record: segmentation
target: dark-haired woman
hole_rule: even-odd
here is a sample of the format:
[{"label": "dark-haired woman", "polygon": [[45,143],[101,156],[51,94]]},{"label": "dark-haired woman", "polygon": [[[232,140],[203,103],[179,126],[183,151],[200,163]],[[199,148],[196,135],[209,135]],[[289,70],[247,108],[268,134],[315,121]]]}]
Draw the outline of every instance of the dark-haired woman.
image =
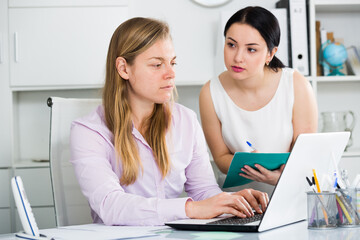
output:
[{"label": "dark-haired woman", "polygon": [[[246,142],[250,142],[258,152],[289,152],[300,133],[317,132],[317,106],[313,91],[307,79],[298,72],[285,66],[275,55],[279,45],[280,37],[280,29],[276,17],[269,11],[261,7],[247,7],[235,13],[227,22],[224,32],[225,39],[224,52],[224,59],[227,70],[205,84],[200,92],[200,109],[202,124],[206,139],[214,159],[220,171],[226,174],[235,152],[251,152],[255,151]],[[273,187],[277,182],[284,167],[271,171],[257,164],[255,169],[247,166],[242,169],[246,174],[239,175],[255,181],[244,187],[251,187],[271,194]]]}]

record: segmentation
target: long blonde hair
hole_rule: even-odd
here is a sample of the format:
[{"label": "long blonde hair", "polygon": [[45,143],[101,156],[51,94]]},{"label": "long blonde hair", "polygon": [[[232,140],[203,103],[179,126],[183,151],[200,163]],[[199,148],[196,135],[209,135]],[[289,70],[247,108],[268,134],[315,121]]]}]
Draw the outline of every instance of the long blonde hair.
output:
[{"label": "long blonde hair", "polygon": [[[117,156],[122,162],[122,174],[119,182],[124,185],[130,185],[136,181],[140,168],[143,170],[136,143],[131,132],[133,127],[131,116],[132,111],[128,99],[129,83],[122,78],[117,71],[116,66],[116,58],[123,57],[129,65],[133,64],[136,57],[154,44],[158,40],[170,37],[169,29],[167,24],[157,20],[146,18],[132,18],[121,24],[115,31],[111,39],[108,51],[106,66],[106,71],[105,84],[103,90],[103,102],[105,113],[105,118],[107,126],[114,136],[114,145]],[[165,177],[170,169],[170,159],[166,143],[166,133],[170,126],[171,120],[171,106],[173,100],[168,103],[159,104],[155,104],[152,114],[146,119],[143,125],[145,130],[145,138],[152,150],[158,166],[163,177]]]}]

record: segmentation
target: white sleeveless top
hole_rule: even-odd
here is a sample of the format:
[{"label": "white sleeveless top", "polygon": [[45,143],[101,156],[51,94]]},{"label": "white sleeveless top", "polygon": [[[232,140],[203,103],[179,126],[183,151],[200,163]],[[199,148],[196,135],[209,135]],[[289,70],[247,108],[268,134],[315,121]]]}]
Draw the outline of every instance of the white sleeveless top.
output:
[{"label": "white sleeveless top", "polygon": [[[232,153],[239,152],[249,152],[253,150],[247,145],[246,141],[249,141],[258,151],[272,153],[289,152],[293,136],[292,116],[294,100],[293,75],[294,70],[289,68],[283,68],[282,73],[276,93],[267,105],[260,109],[255,111],[247,111],[241,108],[234,103],[223,87],[218,77],[216,77],[210,81],[210,91],[216,114],[221,123],[222,131],[222,136],[226,145]],[[269,196],[272,193],[273,187],[267,184],[254,182],[241,186],[241,189],[249,187],[259,190],[268,192]]]}]

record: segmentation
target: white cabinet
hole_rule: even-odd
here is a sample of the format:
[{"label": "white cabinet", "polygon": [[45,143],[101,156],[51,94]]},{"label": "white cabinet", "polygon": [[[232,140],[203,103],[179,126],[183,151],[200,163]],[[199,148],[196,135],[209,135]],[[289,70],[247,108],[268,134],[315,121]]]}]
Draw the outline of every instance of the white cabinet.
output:
[{"label": "white cabinet", "polygon": [[[48,167],[42,168],[14,168],[14,175],[21,176],[28,199],[30,203],[36,220],[39,228],[49,228],[56,227],[54,205],[53,197],[50,174],[50,171]],[[17,211],[15,211],[15,230],[18,231],[22,229],[21,224]]]},{"label": "white cabinet", "polygon": [[0,169],[0,188],[1,192],[0,197],[0,208],[9,208],[10,206],[10,170],[8,169]]},{"label": "white cabinet", "polygon": [[350,110],[354,112],[357,120],[352,136],[353,140],[353,145],[348,149],[350,154],[359,150],[360,146],[360,76],[324,76],[318,77],[316,72],[317,56],[315,34],[315,21],[318,20],[327,31],[334,33],[334,37],[343,39],[344,46],[347,47],[353,45],[360,49],[360,31],[358,27],[360,24],[360,0],[346,0],[342,1],[332,0],[310,0],[310,27],[311,67],[311,74],[310,78],[314,87],[317,97],[319,108],[319,113],[327,111],[346,111]]},{"label": "white cabinet", "polygon": [[0,199],[0,234],[5,233],[7,233],[11,231],[11,216],[10,211],[11,213],[10,203],[10,199],[12,199],[10,196],[10,170],[8,169],[0,169],[0,192],[1,190]]},{"label": "white cabinet", "polygon": [[78,7],[23,7],[9,8],[10,67],[10,82],[13,89],[40,88],[77,87],[98,87],[102,84],[105,73],[105,65],[108,45],[112,35],[117,26],[127,18],[127,6],[102,6],[94,7],[80,6]]},{"label": "white cabinet", "polygon": [[8,233],[11,232],[11,224],[12,222],[10,198],[11,200],[10,186],[11,162],[11,148],[12,144],[11,125],[12,118],[11,105],[11,92],[8,86],[9,84],[9,72],[8,49],[8,24],[7,1],[0,1],[0,98],[1,96],[0,103],[1,114],[0,123],[0,131],[1,135],[0,140],[0,192],[1,190],[0,199],[0,234]]},{"label": "white cabinet", "polygon": [[[316,72],[317,56],[315,34],[315,21],[318,20],[327,31],[334,32],[334,37],[343,39],[345,47],[353,45],[360,49],[360,31],[358,26],[360,26],[360,0],[310,0],[310,32],[311,62],[311,74],[310,78],[316,94],[319,108],[319,113],[327,111],[353,111],[357,119],[357,122],[352,134],[353,144],[345,153],[340,162],[340,167],[348,170],[350,180],[354,178],[357,173],[360,173],[360,91],[360,76],[324,76],[318,77]],[[319,124],[321,127],[321,117],[319,117]]]},{"label": "white cabinet", "polygon": [[54,206],[53,197],[51,183],[50,173],[49,168],[21,168],[14,170],[14,175],[21,177],[23,181],[24,187],[26,191],[28,199],[32,207],[41,206],[39,207],[48,206]]},{"label": "white cabinet", "polygon": [[0,126],[0,131],[1,135],[0,140],[0,167],[11,167],[11,157],[12,136],[11,132],[12,112],[11,110],[12,102],[11,90],[9,88],[9,77],[8,44],[8,22],[7,1],[0,1],[0,99],[0,107],[1,111]]},{"label": "white cabinet", "polygon": [[11,231],[11,216],[10,209],[1,209],[0,207],[0,234],[10,233]]},{"label": "white cabinet", "polygon": [[48,160],[49,148],[50,110],[45,102],[49,96],[70,97],[101,97],[100,88],[104,80],[107,49],[113,32],[128,16],[128,0],[10,0],[0,2],[0,89],[2,116],[0,120],[0,131],[2,135],[0,142],[0,169],[0,185],[0,189],[3,193],[0,197],[0,232],[4,233],[18,231],[22,228],[10,191],[11,168],[15,175],[21,176],[39,228],[51,228],[56,226],[53,199],[50,176],[49,163],[38,163],[33,160]]},{"label": "white cabinet", "polygon": [[48,97],[53,96],[73,98],[101,98],[101,91],[98,89],[78,89],[76,90],[24,91],[14,92],[14,105],[13,109],[15,117],[14,118],[14,148],[13,159],[15,167],[25,167],[29,166],[33,167],[38,166],[42,166],[47,163],[38,163],[33,160],[49,160],[49,141],[50,119],[50,109],[47,105],[47,101]]}]

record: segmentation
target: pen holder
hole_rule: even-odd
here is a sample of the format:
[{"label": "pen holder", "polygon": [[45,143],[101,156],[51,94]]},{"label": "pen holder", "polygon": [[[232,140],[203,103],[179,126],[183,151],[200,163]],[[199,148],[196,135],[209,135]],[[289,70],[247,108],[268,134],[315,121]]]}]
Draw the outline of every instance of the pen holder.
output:
[{"label": "pen holder", "polygon": [[346,189],[337,189],[336,192],[336,202],[338,210],[338,225],[341,227],[359,227],[360,225],[360,189],[358,188],[348,188]]},{"label": "pen holder", "polygon": [[311,192],[307,192],[307,203],[308,229],[332,229],[337,227],[337,221],[336,217],[337,213],[336,200],[336,193],[326,192],[319,193]]}]

